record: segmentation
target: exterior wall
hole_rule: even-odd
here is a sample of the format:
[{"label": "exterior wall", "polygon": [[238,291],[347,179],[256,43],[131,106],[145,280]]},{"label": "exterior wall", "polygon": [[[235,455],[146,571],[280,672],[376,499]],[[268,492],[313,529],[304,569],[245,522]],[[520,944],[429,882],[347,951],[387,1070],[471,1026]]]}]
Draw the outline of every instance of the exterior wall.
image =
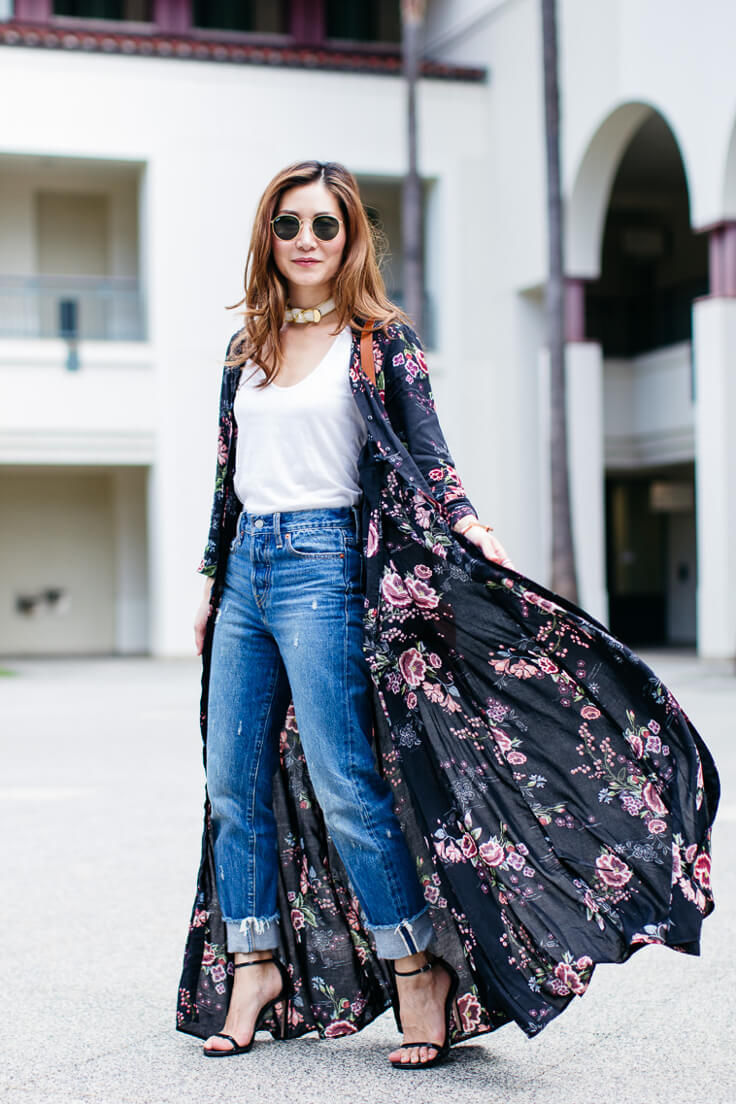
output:
[{"label": "exterior wall", "polygon": [[[151,646],[158,655],[186,652],[191,649],[191,623],[202,585],[195,571],[204,544],[212,489],[217,401],[222,355],[239,318],[223,308],[239,298],[251,219],[264,183],[285,163],[307,157],[342,160],[360,175],[398,178],[404,169],[403,84],[395,78],[121,57],[88,56],[18,48],[2,50],[0,99],[19,106],[0,121],[0,152],[17,155],[103,159],[146,166],[140,182],[141,272],[148,300],[150,347],[141,352],[153,372],[131,362],[122,394],[113,372],[44,375],[41,368],[21,379],[27,363],[11,363],[12,421],[23,421],[28,388],[49,387],[48,407],[56,406],[72,433],[88,418],[120,418],[126,432],[147,440],[153,455],[140,448],[136,460],[154,461],[149,488],[149,554],[152,603]],[[473,85],[426,81],[421,88],[421,113],[433,126],[424,128],[421,155],[423,173],[435,181],[432,237],[439,243],[430,266],[442,312],[434,361],[438,387],[448,396],[442,410],[450,443],[461,443],[455,388],[467,389],[466,369],[478,355],[473,335],[461,335],[462,317],[480,307],[481,293],[461,276],[469,229],[459,213],[482,205],[482,170],[488,124],[484,91]],[[367,140],[365,128],[354,125],[369,105],[380,126],[381,141]],[[472,494],[483,490],[484,472],[472,474],[459,446],[457,455]],[[38,455],[26,459],[37,463],[48,446],[38,433]],[[301,119],[329,120],[329,127],[302,125]],[[288,126],[298,103],[300,124]],[[46,354],[34,349],[31,359],[42,363]],[[0,448],[9,431],[0,427]],[[82,362],[93,354],[81,348]]]},{"label": "exterior wall", "polygon": [[[217,393],[222,353],[239,319],[222,308],[239,297],[251,220],[263,184],[285,163],[308,156],[340,160],[365,177],[398,178],[404,168],[403,85],[398,78],[4,48],[0,70],[0,100],[17,105],[0,119],[0,153],[127,162],[138,175],[139,272],[147,294],[150,344],[141,351],[145,373],[131,353],[124,432],[140,435],[122,463],[153,463],[147,488],[152,648],[163,655],[190,651],[191,623],[201,584],[194,571],[204,541],[213,474]],[[538,0],[434,1],[428,7],[427,52],[444,60],[489,66],[490,80],[485,86],[423,80],[420,91],[420,168],[429,180],[428,278],[435,301],[436,347],[429,361],[442,421],[469,494],[523,571],[547,582],[544,425],[545,403],[539,368],[543,331],[541,291],[546,272],[545,185],[540,17]],[[600,262],[600,234],[613,176],[631,135],[652,110],[661,111],[677,139],[685,163],[695,228],[736,214],[736,89],[732,87],[730,45],[736,34],[736,8],[706,0],[695,19],[685,0],[663,5],[657,0],[560,0],[563,163],[567,203],[568,275],[596,276]],[[601,616],[602,464],[587,470],[584,482],[595,520],[576,530],[584,603]],[[106,375],[95,400],[82,398],[83,375],[53,382],[38,369],[33,383],[49,387],[49,404],[73,413],[79,425],[103,411]],[[631,375],[656,377],[654,365],[605,366],[573,350],[571,370],[594,395]],[[701,422],[691,446],[687,407],[658,406],[666,431],[682,430],[681,457],[692,447],[698,466],[707,447],[709,406],[693,414]],[[712,339],[693,342],[699,399],[707,393],[712,367],[733,362],[735,335],[725,326],[715,362]],[[734,652],[734,610],[714,635],[700,622],[709,650]],[[714,463],[700,493],[724,502],[729,470]],[[732,535],[722,527],[716,567],[708,568],[707,593],[715,594]],[[591,442],[583,407],[572,405],[573,440]],[[47,444],[26,425],[27,462],[40,462]],[[645,399],[637,410],[642,441],[655,428]],[[29,358],[45,364],[43,352],[33,349],[10,368],[19,376]],[[722,418],[736,418],[732,392],[725,388]],[[13,403],[26,405],[28,392],[16,377]],[[12,425],[0,426],[0,448],[5,449]],[[680,387],[684,361],[668,369]],[[698,544],[702,570],[704,531],[698,521]],[[81,349],[83,363],[97,351]]]},{"label": "exterior wall", "polygon": [[[94,469],[63,470],[44,468],[7,469],[0,484],[0,505],[4,522],[0,530],[0,559],[4,566],[0,582],[0,646],[5,653],[11,640],[13,654],[112,652],[115,646],[114,583],[115,550],[111,488],[109,476]],[[18,600],[33,601],[33,607],[25,613],[18,609]],[[55,589],[61,593],[58,601],[44,599],[44,593]]]},{"label": "exterior wall", "polygon": [[3,566],[0,582],[0,654],[40,654],[139,653],[147,651],[149,618],[146,553],[146,469],[141,467],[105,468],[95,465],[4,465],[0,482],[0,562]]},{"label": "exterior wall", "polygon": [[[599,276],[601,237],[614,174],[634,132],[653,110],[660,112],[675,135],[686,168],[693,228],[706,227],[736,213],[736,94],[731,77],[731,44],[736,34],[736,8],[707,0],[694,19],[691,5],[682,0],[664,6],[656,0],[559,0],[563,191],[566,202],[566,268],[571,277]],[[504,437],[503,468],[514,472],[526,465],[535,447],[517,414],[526,399],[530,408],[535,400],[523,391],[532,350],[527,336],[509,326],[514,291],[529,296],[545,283],[545,184],[540,10],[536,0],[503,0],[489,5],[462,0],[454,4],[431,3],[427,31],[428,51],[456,63],[488,65],[492,76],[487,88],[492,148],[484,200],[488,229],[483,245],[479,236],[475,255],[489,257],[487,308],[484,312],[484,378],[511,418]],[[713,608],[736,546],[725,502],[734,498],[734,468],[729,456],[707,462],[708,479],[702,475],[704,460],[719,450],[708,429],[736,419],[736,397],[726,383],[725,361],[736,357],[736,340],[729,323],[704,322],[708,308],[704,302],[693,352],[699,410],[691,402],[684,350],[664,350],[641,363],[605,365],[605,401],[608,457],[634,464],[653,458],[679,460],[695,455],[698,473],[699,649],[704,655],[736,655],[736,609],[730,599]],[[513,556],[521,566],[534,560],[532,526],[522,527],[521,517],[530,500],[515,501],[516,483],[508,480],[493,494],[494,520],[503,518]],[[594,553],[588,536],[578,537],[576,547],[581,577],[591,577]],[[636,440],[624,444],[619,404],[622,390],[629,389],[627,417],[637,422]],[[468,407],[479,440],[483,439],[484,408]],[[546,473],[545,437],[537,437],[537,470]],[[546,524],[544,493],[531,497],[542,527]],[[467,457],[471,471],[479,468],[478,451]],[[730,301],[710,309],[730,315]],[[690,538],[680,533],[683,556]],[[719,410],[712,397],[717,391],[724,404]],[[544,423],[542,390],[536,396]],[[676,625],[686,616],[673,613]]]}]

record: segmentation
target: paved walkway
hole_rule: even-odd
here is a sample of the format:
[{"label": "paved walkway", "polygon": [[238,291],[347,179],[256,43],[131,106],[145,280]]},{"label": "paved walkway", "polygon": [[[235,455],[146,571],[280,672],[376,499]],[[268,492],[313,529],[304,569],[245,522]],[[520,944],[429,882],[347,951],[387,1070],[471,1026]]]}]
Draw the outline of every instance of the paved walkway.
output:
[{"label": "paved walkway", "polygon": [[714,838],[715,913],[705,922],[702,957],[694,960],[657,947],[645,948],[624,966],[598,968],[588,993],[531,1042],[513,1024],[455,1049],[447,1067],[418,1073],[392,1071],[384,1058],[396,1038],[390,1013],[351,1039],[320,1041],[313,1037],[280,1045],[263,1035],[250,1055],[216,1063],[202,1058],[197,1041],[173,1031],[174,1001],[199,849],[203,789],[197,716],[199,672],[197,661],[101,660],[3,662],[15,674],[0,680],[0,730],[4,744],[0,805],[3,847],[2,1050],[0,1100],[15,1104],[70,1102],[106,1104],[161,1104],[200,1101],[204,1104],[284,1104],[395,1104],[501,1104],[691,1104],[736,1104],[736,1064],[732,1034],[736,1005],[736,867],[731,859],[736,850],[736,676],[730,665],[702,663],[687,655],[646,654],[646,659],[674,691],[712,749],[722,775],[724,793]]}]

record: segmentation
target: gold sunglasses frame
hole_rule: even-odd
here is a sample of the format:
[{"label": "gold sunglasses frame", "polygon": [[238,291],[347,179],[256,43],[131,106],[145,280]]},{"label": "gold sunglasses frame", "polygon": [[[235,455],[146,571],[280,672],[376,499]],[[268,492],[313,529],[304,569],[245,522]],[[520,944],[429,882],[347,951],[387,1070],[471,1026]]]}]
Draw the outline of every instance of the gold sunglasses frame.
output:
[{"label": "gold sunglasses frame", "polygon": [[[314,232],[313,225],[314,221],[319,218],[330,218],[335,220],[340,226],[344,225],[344,221],[328,212],[324,212],[309,218],[303,219],[296,215],[289,212],[282,212],[271,219],[270,224],[273,234],[282,241],[292,241],[296,240],[301,232],[302,226],[307,221],[310,225],[310,231],[317,240],[322,242],[333,241],[339,232],[332,238],[322,239]],[[274,225],[276,219],[286,217],[298,220],[299,227],[293,238],[281,238],[276,232]]]}]

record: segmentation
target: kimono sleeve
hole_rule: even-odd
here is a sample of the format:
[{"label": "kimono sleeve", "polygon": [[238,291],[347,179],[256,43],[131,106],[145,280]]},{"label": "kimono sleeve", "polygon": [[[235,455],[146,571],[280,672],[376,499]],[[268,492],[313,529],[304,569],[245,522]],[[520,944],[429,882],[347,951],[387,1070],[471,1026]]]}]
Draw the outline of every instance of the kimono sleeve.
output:
[{"label": "kimono sleeve", "polygon": [[408,326],[396,326],[386,348],[384,357],[385,405],[392,425],[424,476],[432,494],[438,501],[449,523],[454,526],[462,517],[477,513],[466,493],[456,469],[437,416],[424,353],[418,337]]},{"label": "kimono sleeve", "polygon": [[[231,429],[232,415],[229,402],[230,370],[225,364],[223,371],[220,392],[217,449],[214,490],[208,537],[203,556],[197,569],[203,575],[213,578],[216,573],[219,537],[223,519],[225,481],[228,463],[230,444],[232,436]],[[226,359],[228,360],[236,334],[232,336],[228,345]]]}]

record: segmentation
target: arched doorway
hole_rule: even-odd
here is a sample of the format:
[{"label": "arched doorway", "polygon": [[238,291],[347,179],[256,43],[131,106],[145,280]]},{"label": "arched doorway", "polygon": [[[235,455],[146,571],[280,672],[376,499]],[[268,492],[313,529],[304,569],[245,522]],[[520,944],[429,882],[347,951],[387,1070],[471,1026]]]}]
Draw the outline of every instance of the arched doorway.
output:
[{"label": "arched doorway", "polygon": [[[708,240],[692,232],[686,172],[676,138],[663,116],[647,105],[631,104],[618,109],[603,125],[593,139],[573,190],[570,271],[585,278],[585,338],[600,345],[603,363],[604,441],[606,496],[606,570],[610,630],[633,645],[694,645],[696,640],[696,565],[694,393],[692,359],[692,301],[708,292]],[[589,219],[586,227],[581,215],[587,205]]]}]

